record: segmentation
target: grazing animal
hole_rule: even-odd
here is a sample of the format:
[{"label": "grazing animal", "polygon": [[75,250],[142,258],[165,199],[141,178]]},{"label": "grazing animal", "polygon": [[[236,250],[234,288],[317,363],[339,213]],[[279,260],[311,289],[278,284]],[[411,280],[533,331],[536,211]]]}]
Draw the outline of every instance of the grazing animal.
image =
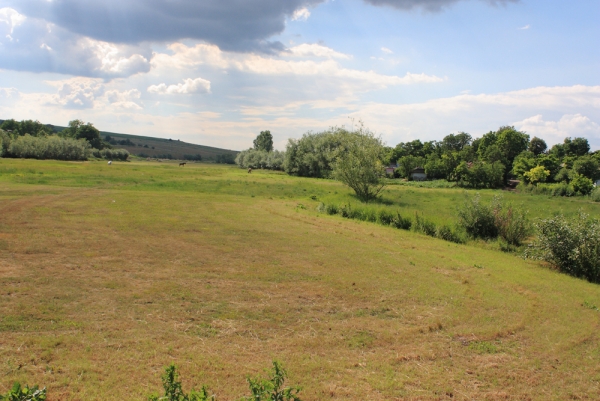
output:
[{"label": "grazing animal", "polygon": [[248,169],[248,173],[252,173],[252,169],[250,166]]},{"label": "grazing animal", "polygon": [[112,163],[112,161],[108,161],[108,165],[111,165]]},{"label": "grazing animal", "polygon": [[186,162],[183,162],[179,163],[179,166],[185,166],[186,164]]}]

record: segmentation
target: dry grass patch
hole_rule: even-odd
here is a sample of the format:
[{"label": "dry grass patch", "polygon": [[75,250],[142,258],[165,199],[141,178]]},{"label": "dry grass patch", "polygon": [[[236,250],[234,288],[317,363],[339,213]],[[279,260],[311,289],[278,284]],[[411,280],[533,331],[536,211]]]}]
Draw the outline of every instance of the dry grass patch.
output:
[{"label": "dry grass patch", "polygon": [[[261,373],[274,358],[282,361],[290,373],[290,382],[303,385],[302,399],[375,400],[500,399],[599,399],[599,312],[582,304],[600,305],[599,287],[551,271],[511,255],[442,241],[407,232],[318,214],[297,207],[299,200],[218,193],[85,187],[52,187],[11,183],[0,190],[0,240],[6,243],[0,252],[0,394],[16,380],[48,386],[50,400],[108,400],[141,399],[160,387],[160,374],[171,361],[180,367],[184,388],[208,384],[223,399],[233,399],[247,393],[245,375]],[[148,175],[157,174],[158,166],[131,165]],[[268,185],[283,185],[279,176],[267,181]],[[209,167],[206,175],[216,180]]]}]

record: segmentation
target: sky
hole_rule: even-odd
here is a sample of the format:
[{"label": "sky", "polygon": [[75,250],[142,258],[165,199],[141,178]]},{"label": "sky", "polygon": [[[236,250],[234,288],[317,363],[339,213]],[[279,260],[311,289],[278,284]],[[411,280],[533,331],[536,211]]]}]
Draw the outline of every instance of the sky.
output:
[{"label": "sky", "polygon": [[259,132],[270,129],[277,149],[283,150],[289,138],[299,138],[306,132],[321,132],[335,125],[353,129],[361,122],[391,146],[411,140],[440,140],[449,133],[467,132],[475,138],[507,124],[545,140],[550,146],[568,137],[586,137],[595,151],[600,145],[600,0],[363,0],[0,0],[0,119],[31,119],[64,127],[74,118],[90,122],[103,131],[176,139],[188,142],[237,150],[248,149]]}]

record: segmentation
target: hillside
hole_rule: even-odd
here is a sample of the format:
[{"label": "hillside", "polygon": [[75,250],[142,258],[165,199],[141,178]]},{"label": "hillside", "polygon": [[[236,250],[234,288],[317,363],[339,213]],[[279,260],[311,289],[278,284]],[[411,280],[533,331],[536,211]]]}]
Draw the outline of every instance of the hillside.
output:
[{"label": "hillside", "polygon": [[[318,202],[351,201],[349,191],[336,181],[295,178],[277,172],[253,171],[215,164],[191,164],[181,169],[176,164],[135,161],[130,163],[74,162],[0,159],[0,339],[0,394],[16,381],[47,386],[50,400],[141,400],[159,388],[164,365],[177,364],[186,389],[206,383],[220,400],[236,400],[247,393],[246,375],[257,376],[276,358],[289,370],[291,384],[302,385],[301,400],[539,400],[600,399],[599,372],[600,286],[560,274],[539,263],[491,249],[486,244],[458,245],[403,230],[316,213]],[[387,199],[405,209],[425,204],[427,217],[437,210],[452,214],[450,199],[433,205],[439,197],[460,195],[462,190],[392,187]],[[561,209],[575,212],[584,201],[563,201]]]},{"label": "hillside", "polygon": [[[104,131],[100,131],[101,137],[109,142],[116,148],[124,148],[134,155],[142,157],[146,157],[172,159],[184,159],[193,160],[214,161],[224,163],[232,163],[238,151],[188,143],[183,141],[164,138],[158,138],[126,134]],[[60,132],[67,127],[45,124],[55,132]],[[1,124],[5,120],[0,120]]]}]

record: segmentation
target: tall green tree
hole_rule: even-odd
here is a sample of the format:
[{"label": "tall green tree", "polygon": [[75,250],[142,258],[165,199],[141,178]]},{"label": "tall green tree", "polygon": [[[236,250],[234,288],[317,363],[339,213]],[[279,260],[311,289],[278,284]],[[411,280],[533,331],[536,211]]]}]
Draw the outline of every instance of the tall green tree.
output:
[{"label": "tall green tree", "polygon": [[531,140],[528,147],[528,150],[537,156],[545,152],[547,148],[547,144],[544,140],[534,136]]},{"label": "tall green tree", "polygon": [[359,199],[365,202],[369,202],[378,196],[385,186],[383,179],[385,175],[385,167],[382,161],[385,156],[385,150],[380,138],[374,136],[374,134],[362,127],[358,130],[347,136],[343,147],[338,148],[333,167],[333,177],[351,188],[356,194]]},{"label": "tall green tree", "polygon": [[262,150],[268,152],[273,151],[273,138],[269,130],[261,131],[260,133],[253,142],[255,150]]}]

